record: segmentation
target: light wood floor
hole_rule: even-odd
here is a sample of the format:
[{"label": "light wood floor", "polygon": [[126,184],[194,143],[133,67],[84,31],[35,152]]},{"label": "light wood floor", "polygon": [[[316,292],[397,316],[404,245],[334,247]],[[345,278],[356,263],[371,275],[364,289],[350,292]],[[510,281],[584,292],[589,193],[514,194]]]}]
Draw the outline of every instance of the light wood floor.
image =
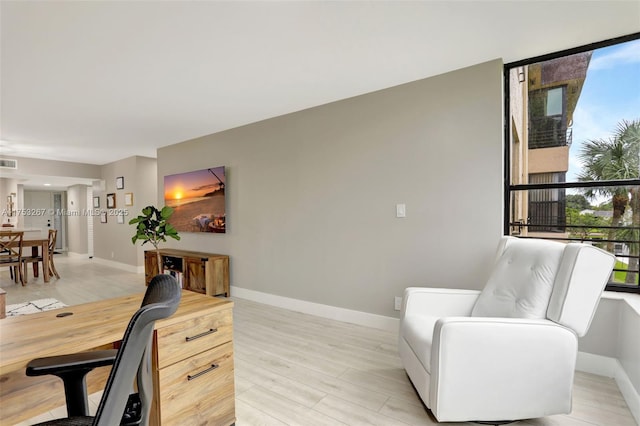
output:
[{"label": "light wood floor", "polygon": [[[237,425],[305,425],[429,425],[437,423],[421,403],[402,369],[396,350],[397,334],[312,316],[235,298],[234,330],[236,380],[236,405]],[[143,276],[100,265],[95,262],[56,255],[56,266],[62,278],[45,285],[41,277],[34,280],[30,271],[30,282],[24,287],[12,284],[6,271],[0,271],[0,286],[7,291],[7,303],[11,304],[42,298],[55,298],[69,305],[144,291]],[[572,414],[518,422],[513,425],[558,426],[636,426],[635,422],[614,381],[600,376],[578,372],[576,376]],[[24,425],[65,415],[63,408],[42,415]],[[95,407],[97,395],[91,400]]]}]

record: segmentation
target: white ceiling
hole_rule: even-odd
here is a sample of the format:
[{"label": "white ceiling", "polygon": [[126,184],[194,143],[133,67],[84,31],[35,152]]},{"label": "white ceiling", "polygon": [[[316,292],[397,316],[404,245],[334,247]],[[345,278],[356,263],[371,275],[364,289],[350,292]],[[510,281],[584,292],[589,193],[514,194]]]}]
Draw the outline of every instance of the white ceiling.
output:
[{"label": "white ceiling", "polygon": [[188,1],[0,1],[1,34],[1,70],[0,153],[5,155],[104,164],[134,155],[155,157],[157,148],[245,124],[442,73],[497,58],[513,61],[640,31],[640,1],[628,1],[304,1]]}]

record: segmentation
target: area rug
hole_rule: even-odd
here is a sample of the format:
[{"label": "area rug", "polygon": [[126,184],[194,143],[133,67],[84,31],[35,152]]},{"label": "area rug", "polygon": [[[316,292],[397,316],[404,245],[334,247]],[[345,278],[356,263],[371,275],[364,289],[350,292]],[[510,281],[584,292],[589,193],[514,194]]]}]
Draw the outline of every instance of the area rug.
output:
[{"label": "area rug", "polygon": [[6,308],[6,316],[15,316],[36,313],[53,309],[61,308],[66,306],[68,306],[56,299],[50,298],[46,299],[41,299],[17,304],[7,305]]}]

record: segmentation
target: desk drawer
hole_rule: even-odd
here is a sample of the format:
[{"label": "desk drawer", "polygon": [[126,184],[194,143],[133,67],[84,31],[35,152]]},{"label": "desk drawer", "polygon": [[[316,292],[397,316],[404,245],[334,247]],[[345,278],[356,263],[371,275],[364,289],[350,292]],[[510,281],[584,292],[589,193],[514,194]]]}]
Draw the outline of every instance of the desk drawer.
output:
[{"label": "desk drawer", "polygon": [[232,340],[232,309],[227,309],[211,314],[178,323],[170,326],[157,329],[158,365],[160,369],[184,359],[205,351]]},{"label": "desk drawer", "polygon": [[232,342],[222,345],[167,367],[159,371],[160,393],[160,412],[163,426],[170,425],[228,425],[235,422],[235,403],[233,349]]}]

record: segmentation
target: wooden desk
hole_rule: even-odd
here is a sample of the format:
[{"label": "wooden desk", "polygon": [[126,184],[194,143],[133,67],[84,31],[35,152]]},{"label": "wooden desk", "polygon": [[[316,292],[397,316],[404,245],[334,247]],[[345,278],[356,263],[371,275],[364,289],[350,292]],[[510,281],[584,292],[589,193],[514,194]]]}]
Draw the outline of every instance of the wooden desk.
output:
[{"label": "wooden desk", "polygon": [[[153,340],[153,371],[154,393],[150,425],[214,424],[227,425],[235,423],[234,377],[232,335],[232,301],[210,297],[184,290],[179,308],[172,317],[156,322]],[[34,358],[111,347],[122,338],[128,322],[141,303],[143,294],[101,301],[33,314],[6,318],[0,321],[0,425],[11,425],[65,404],[62,381],[52,376],[28,377],[24,374],[27,363]],[[91,393],[103,387],[109,366],[91,372],[87,382]],[[187,376],[209,369],[213,363],[219,367],[195,380],[188,380]],[[59,312],[73,312],[73,315],[57,318]],[[202,338],[188,340],[184,337],[204,334]]]}]

